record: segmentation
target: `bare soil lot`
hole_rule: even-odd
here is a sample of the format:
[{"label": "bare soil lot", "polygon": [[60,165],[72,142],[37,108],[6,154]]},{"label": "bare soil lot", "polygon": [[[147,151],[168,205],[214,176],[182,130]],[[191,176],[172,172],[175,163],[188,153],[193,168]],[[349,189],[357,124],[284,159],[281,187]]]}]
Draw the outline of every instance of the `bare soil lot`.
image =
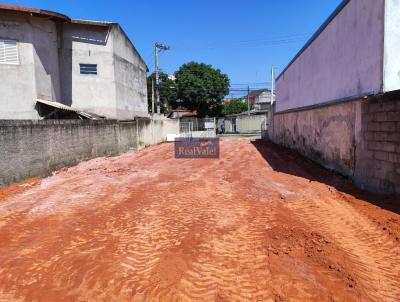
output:
[{"label": "bare soil lot", "polygon": [[268,144],[244,140],[222,140],[220,160],[178,160],[173,158],[173,144],[158,145],[139,152],[130,152],[118,157],[96,159],[59,172],[46,179],[29,181],[0,190],[0,301],[257,301],[400,301],[400,200],[361,193],[341,178],[286,150]]}]

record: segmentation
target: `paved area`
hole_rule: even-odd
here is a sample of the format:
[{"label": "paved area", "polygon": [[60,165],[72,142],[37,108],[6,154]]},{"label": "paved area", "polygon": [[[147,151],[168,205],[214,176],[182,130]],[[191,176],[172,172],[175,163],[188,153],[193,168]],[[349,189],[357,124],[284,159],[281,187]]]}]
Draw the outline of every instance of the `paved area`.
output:
[{"label": "paved area", "polygon": [[400,227],[399,200],[362,194],[340,177],[328,172],[301,158],[296,154],[264,143],[241,140],[222,140],[220,160],[177,160],[173,158],[173,144],[158,145],[139,152],[130,152],[118,157],[95,159],[69,169],[64,169],[45,179],[29,181],[0,190],[0,301],[311,301],[398,301],[400,297]]}]

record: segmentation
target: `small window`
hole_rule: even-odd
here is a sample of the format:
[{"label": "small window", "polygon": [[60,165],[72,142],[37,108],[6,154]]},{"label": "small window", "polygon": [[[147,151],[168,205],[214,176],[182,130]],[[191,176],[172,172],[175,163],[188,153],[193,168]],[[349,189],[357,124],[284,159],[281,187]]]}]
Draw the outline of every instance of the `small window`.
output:
[{"label": "small window", "polygon": [[97,64],[80,64],[80,74],[97,75]]},{"label": "small window", "polygon": [[9,64],[18,65],[19,63],[18,48],[17,41],[13,40],[4,40],[0,39],[0,64]]}]

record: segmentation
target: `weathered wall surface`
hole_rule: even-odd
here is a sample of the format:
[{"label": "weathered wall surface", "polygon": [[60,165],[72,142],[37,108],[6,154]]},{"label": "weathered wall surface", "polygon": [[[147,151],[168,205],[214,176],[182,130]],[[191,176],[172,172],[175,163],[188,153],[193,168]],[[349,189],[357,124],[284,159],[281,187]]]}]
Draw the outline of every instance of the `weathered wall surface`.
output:
[{"label": "weathered wall surface", "polygon": [[137,122],[131,122],[125,123],[107,120],[95,121],[64,120],[56,121],[10,121],[2,120],[0,124],[0,186],[23,180],[28,178],[45,176],[62,167],[74,165],[82,161],[101,156],[117,155],[132,148],[136,149],[141,146],[159,143],[166,140],[167,133],[179,132],[179,121],[173,121],[157,120],[153,122],[153,132],[151,132],[150,121],[140,121],[137,129]]},{"label": "weathered wall surface", "polygon": [[382,99],[375,99],[362,103],[362,140],[357,153],[357,158],[355,174],[355,180],[357,184],[370,190],[390,193],[394,192],[400,195],[400,96],[394,97],[387,96]]},{"label": "weathered wall surface", "polygon": [[[32,21],[32,30],[33,52],[35,67],[35,74],[36,94],[37,98],[53,101],[61,100],[59,64],[58,41],[58,34],[57,25],[55,22],[38,18],[34,18]],[[31,101],[35,102],[36,98]]]},{"label": "weathered wall surface", "polygon": [[127,39],[119,26],[113,26],[111,34],[113,40],[114,54],[115,89],[116,91],[116,108],[118,119],[132,119],[136,116],[144,117],[148,116],[147,92],[147,84],[146,80],[147,76],[147,67],[140,57],[139,53]]},{"label": "weathered wall surface", "polygon": [[384,27],[384,12],[385,0],[375,0],[371,1],[359,0],[351,0],[320,34],[288,68],[277,80],[277,112],[323,103],[345,98],[382,91],[383,79],[383,49]]},{"label": "weathered wall surface", "polygon": [[154,115],[152,120],[146,119],[139,119],[138,122],[139,127],[138,136],[138,143],[139,147],[143,147],[151,145],[160,143],[166,140],[167,134],[179,134],[180,132],[179,119],[175,120],[165,118],[161,116]]},{"label": "weathered wall surface", "polygon": [[273,128],[274,132],[273,137],[274,142],[297,150],[304,155],[324,165],[325,167],[337,170],[343,174],[349,176],[353,176],[354,166],[355,147],[354,144],[355,140],[356,102],[342,104],[337,106],[330,106],[312,110],[307,110],[274,115],[273,124]]},{"label": "weathered wall surface", "polygon": [[400,194],[400,94],[396,96],[386,95],[379,97],[346,102],[314,109],[283,113],[274,113],[269,127],[269,138],[276,143],[297,150],[302,154],[326,167],[334,170],[353,179],[356,184],[368,190],[388,194]]}]

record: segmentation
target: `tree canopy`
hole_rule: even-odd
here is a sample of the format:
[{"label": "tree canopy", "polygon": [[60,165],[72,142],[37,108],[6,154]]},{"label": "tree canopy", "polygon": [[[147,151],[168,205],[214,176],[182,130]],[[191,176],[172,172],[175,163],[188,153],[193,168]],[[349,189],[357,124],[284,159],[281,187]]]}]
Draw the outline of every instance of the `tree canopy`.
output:
[{"label": "tree canopy", "polygon": [[223,105],[222,113],[225,115],[236,114],[241,113],[248,110],[248,105],[241,99],[234,99],[236,100],[232,100],[228,103]]},{"label": "tree canopy", "polygon": [[211,113],[211,108],[216,105],[220,104],[225,95],[227,95],[229,91],[229,79],[227,75],[222,73],[219,69],[215,69],[210,65],[195,62],[191,62],[181,66],[179,70],[175,73],[176,79],[177,95],[182,101],[181,105],[190,110],[197,110],[199,116],[207,115]]}]

